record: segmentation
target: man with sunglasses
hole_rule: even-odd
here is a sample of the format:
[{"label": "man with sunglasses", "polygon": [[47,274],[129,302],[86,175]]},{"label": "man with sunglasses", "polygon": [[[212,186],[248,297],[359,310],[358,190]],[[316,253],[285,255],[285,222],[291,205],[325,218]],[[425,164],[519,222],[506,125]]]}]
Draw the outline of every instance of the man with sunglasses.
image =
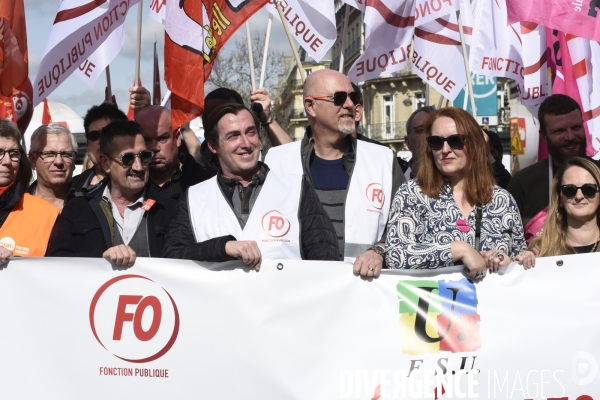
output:
[{"label": "man with sunglasses", "polygon": [[100,136],[102,128],[109,124],[110,122],[119,120],[126,121],[127,117],[117,106],[111,103],[102,103],[102,104],[91,107],[87,112],[84,118],[84,127],[87,144],[87,155],[92,163],[93,167],[74,177],[71,182],[72,195],[68,197],[73,197],[85,195],[90,195],[101,187],[100,183],[105,177],[105,173],[98,161],[98,157],[100,149]]},{"label": "man with sunglasses", "polygon": [[37,172],[37,180],[30,185],[27,192],[32,195],[46,200],[59,209],[62,209],[64,204],[69,197],[71,181],[77,155],[77,143],[75,138],[68,128],[63,125],[54,123],[39,126],[32,134],[29,152],[29,159],[33,169]]},{"label": "man with sunglasses", "polygon": [[171,113],[169,109],[156,105],[143,108],[136,114],[135,119],[142,127],[142,133],[148,149],[154,152],[154,157],[149,166],[150,182],[162,196],[177,200],[182,193],[189,187],[210,178],[212,174],[207,171],[195,161],[193,156],[178,151],[182,141],[180,131],[173,132],[171,121]]},{"label": "man with sunglasses", "polygon": [[340,252],[340,258],[354,263],[354,272],[365,277],[378,276],[383,265],[386,229],[391,197],[405,179],[390,148],[354,139],[356,112],[356,105],[360,103],[360,92],[355,91],[347,77],[339,72],[327,69],[314,72],[306,79],[303,90],[305,108],[309,124],[303,140],[270,149],[265,161],[272,170],[304,174],[316,191],[336,230]]},{"label": "man with sunglasses", "polygon": [[103,183],[93,196],[82,196],[68,202],[60,216],[52,233],[48,251],[48,256],[79,257],[102,257],[117,265],[131,266],[137,257],[162,257],[163,238],[176,206],[176,202],[161,196],[146,185],[148,181],[148,168],[154,153],[146,148],[141,126],[134,121],[113,121],[102,129],[98,161],[109,179]]}]

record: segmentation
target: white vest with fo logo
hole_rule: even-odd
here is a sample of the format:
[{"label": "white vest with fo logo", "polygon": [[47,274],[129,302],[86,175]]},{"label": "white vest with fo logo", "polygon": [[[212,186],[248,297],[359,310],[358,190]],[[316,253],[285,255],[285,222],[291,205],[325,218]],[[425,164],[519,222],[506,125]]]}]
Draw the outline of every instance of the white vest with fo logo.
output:
[{"label": "white vest with fo logo", "polygon": [[[357,140],[356,160],[352,175],[350,179],[345,208],[344,251],[344,261],[354,262],[357,257],[380,240],[386,227],[392,198],[393,164],[395,162],[393,153],[388,147]],[[272,171],[285,171],[298,174],[304,173],[301,158],[301,141],[291,143],[271,148],[268,153],[265,162]]]},{"label": "white vest with fo logo", "polygon": [[238,241],[251,240],[256,241],[263,259],[301,259],[300,246],[300,229],[298,217],[303,175],[282,173],[274,171],[269,171],[243,230],[229,203],[224,197],[215,177],[190,187],[188,193],[188,205],[190,218],[196,241],[201,242],[221,236],[234,235]]}]

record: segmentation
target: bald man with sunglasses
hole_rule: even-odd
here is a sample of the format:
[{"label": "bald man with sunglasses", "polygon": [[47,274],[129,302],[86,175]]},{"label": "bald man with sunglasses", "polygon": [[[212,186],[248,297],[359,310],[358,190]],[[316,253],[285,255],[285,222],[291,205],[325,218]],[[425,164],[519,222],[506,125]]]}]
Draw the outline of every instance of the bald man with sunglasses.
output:
[{"label": "bald man with sunglasses", "polygon": [[101,188],[91,195],[79,197],[68,202],[56,223],[52,233],[47,255],[61,257],[103,257],[115,265],[130,266],[135,262],[136,257],[162,257],[164,243],[163,238],[176,206],[176,201],[161,197],[153,187],[147,185],[149,174],[149,165],[153,157],[153,152],[147,149],[140,124],[132,121],[113,121],[103,128],[100,137],[100,150],[98,154],[98,162],[109,179],[104,181]]},{"label": "bald man with sunglasses", "polygon": [[383,267],[387,220],[391,200],[396,190],[405,179],[392,151],[388,148],[354,138],[357,105],[360,101],[360,92],[355,91],[347,77],[336,71],[327,69],[314,72],[306,79],[303,90],[305,108],[309,124],[303,140],[269,149],[265,162],[272,170],[293,173],[303,173],[316,192],[336,230],[342,260],[353,263],[355,273],[365,277],[377,277]]}]

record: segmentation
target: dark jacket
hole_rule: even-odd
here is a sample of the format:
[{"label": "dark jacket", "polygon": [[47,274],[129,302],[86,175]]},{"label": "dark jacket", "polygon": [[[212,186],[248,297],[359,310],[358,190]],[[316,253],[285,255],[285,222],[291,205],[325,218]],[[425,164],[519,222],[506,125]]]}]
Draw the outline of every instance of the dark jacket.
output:
[{"label": "dark jacket", "polygon": [[[57,220],[51,235],[46,256],[65,257],[101,257],[104,252],[113,245],[111,239],[111,229],[109,222],[100,205],[104,188],[108,181],[104,181],[102,189],[95,192],[93,196],[82,196],[73,199],[66,204]],[[164,198],[147,186],[146,197],[157,201],[147,213],[148,235],[151,257],[163,257],[164,238],[168,225],[172,218],[177,203],[173,200]]]},{"label": "dark jacket", "polygon": [[[339,260],[339,254],[337,236],[334,228],[311,185],[303,179],[299,212],[301,252],[302,260]],[[226,242],[237,239],[233,236],[224,236],[197,243],[192,228],[188,206],[188,195],[187,190],[181,197],[177,206],[174,218],[170,225],[165,241],[164,256],[169,258],[188,259],[200,261],[217,262],[229,261],[234,259],[226,254],[225,247]],[[230,191],[223,185],[220,170],[217,175],[217,179],[224,198],[233,209]],[[268,180],[268,167],[261,163],[265,170],[266,178]]]},{"label": "dark jacket", "polygon": [[173,175],[171,180],[159,187],[150,179],[148,185],[157,191],[161,196],[175,200],[178,200],[182,193],[184,193],[189,187],[208,179],[215,175],[197,163],[191,155],[182,153],[179,157],[179,160],[182,166],[178,166]]}]

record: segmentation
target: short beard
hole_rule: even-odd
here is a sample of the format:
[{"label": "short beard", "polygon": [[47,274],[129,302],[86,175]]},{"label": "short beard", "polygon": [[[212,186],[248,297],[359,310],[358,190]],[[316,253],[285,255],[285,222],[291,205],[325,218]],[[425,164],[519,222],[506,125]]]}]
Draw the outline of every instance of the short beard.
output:
[{"label": "short beard", "polygon": [[150,166],[150,172],[152,173],[156,173],[161,174],[168,171],[171,167],[171,164],[167,165],[159,166]]},{"label": "short beard", "polygon": [[356,129],[354,123],[346,125],[344,121],[338,121],[338,131],[341,133],[346,135],[350,135],[354,133]]}]

